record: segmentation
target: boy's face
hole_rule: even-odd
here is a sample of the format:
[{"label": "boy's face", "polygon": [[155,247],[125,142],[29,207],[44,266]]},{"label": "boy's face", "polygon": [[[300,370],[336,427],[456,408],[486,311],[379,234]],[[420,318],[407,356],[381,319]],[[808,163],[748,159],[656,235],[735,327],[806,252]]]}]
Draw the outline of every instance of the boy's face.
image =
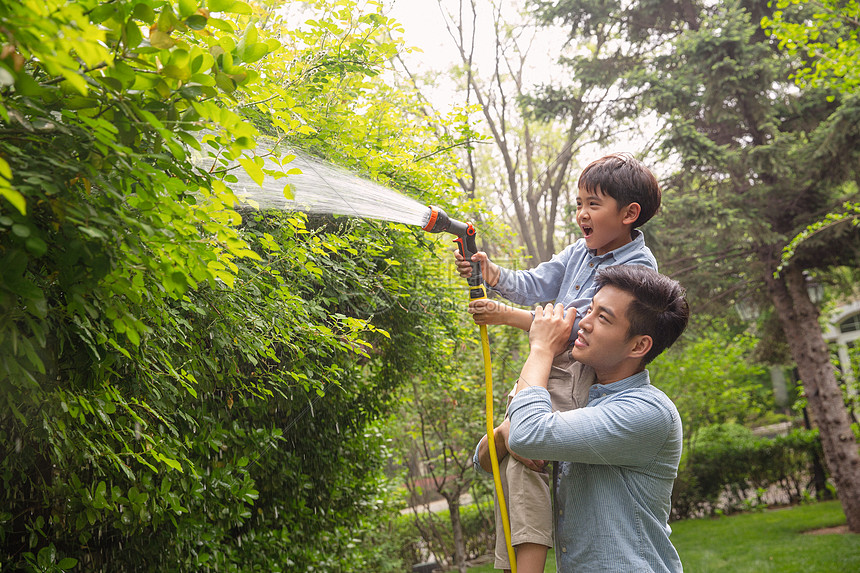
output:
[{"label": "boy's face", "polygon": [[614,379],[614,373],[622,368],[625,360],[631,356],[639,337],[628,337],[630,325],[627,315],[627,311],[633,299],[633,295],[614,286],[608,285],[600,289],[594,296],[585,316],[580,320],[578,335],[571,350],[571,356],[576,360],[593,368],[600,379]]},{"label": "boy's face", "polygon": [[626,244],[631,241],[631,225],[624,222],[629,213],[627,207],[620,207],[615,199],[599,191],[592,192],[580,187],[577,194],[576,202],[577,206],[576,220],[581,229],[588,248],[595,250],[597,255],[603,255]]}]

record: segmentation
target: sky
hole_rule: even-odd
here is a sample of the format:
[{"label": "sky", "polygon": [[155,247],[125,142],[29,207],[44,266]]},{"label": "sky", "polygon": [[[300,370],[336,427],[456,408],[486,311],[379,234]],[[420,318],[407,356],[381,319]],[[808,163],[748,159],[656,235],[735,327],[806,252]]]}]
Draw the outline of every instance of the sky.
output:
[{"label": "sky", "polygon": [[[421,50],[403,56],[411,70],[418,73],[430,70],[442,72],[436,80],[436,88],[424,92],[437,110],[444,113],[460,100],[456,96],[453,84],[446,84],[444,72],[460,60],[455,45],[446,28],[437,0],[382,0],[385,12],[403,25],[405,43]],[[529,60],[531,67],[525,83],[535,85],[547,82],[564,84],[556,62],[565,44],[566,36],[560,29],[541,29],[529,50]],[[492,25],[488,0],[478,0],[479,17],[477,23],[476,59],[479,71],[483,63],[485,69],[494,62]],[[648,143],[640,134],[626,133],[620,135],[615,143],[608,146],[591,146],[585,148],[583,160],[590,160],[614,151],[628,151],[635,154],[643,152]],[[517,11],[524,4],[523,0],[502,0],[509,21],[515,21]],[[449,10],[456,10],[461,0],[442,0]],[[469,0],[462,0],[465,5]]]},{"label": "sky", "polygon": [[421,48],[424,52],[421,56],[435,64],[442,64],[452,61],[456,55],[450,38],[445,30],[445,25],[436,0],[385,0],[384,4],[388,7],[388,15],[393,17],[401,23],[405,30],[404,36],[408,44]]},{"label": "sky", "polygon": [[[383,0],[388,14],[403,25],[405,43],[422,51],[404,55],[404,59],[413,71],[435,70],[443,72],[461,60],[449,33],[437,0]],[[531,83],[537,83],[548,80],[551,76],[554,62],[564,41],[563,35],[541,30],[529,51],[531,65]],[[477,0],[478,18],[476,24],[475,60],[479,69],[489,69],[495,62],[493,30],[490,3],[486,0]],[[517,11],[523,6],[523,0],[501,0],[504,7],[503,13],[509,23],[517,20]],[[457,10],[461,0],[443,0],[446,10],[452,12]],[[452,91],[440,84],[441,100],[452,95]],[[444,72],[438,81],[444,85]],[[542,57],[541,51],[547,56]]]}]

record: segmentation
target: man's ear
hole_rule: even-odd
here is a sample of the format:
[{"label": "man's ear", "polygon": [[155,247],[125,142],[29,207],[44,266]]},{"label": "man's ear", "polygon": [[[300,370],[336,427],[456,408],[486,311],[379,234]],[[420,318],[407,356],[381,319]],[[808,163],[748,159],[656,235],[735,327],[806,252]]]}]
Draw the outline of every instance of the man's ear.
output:
[{"label": "man's ear", "polygon": [[647,335],[639,335],[634,338],[634,344],[631,349],[629,356],[630,358],[643,359],[651,349],[653,345],[653,340],[651,336]]},{"label": "man's ear", "polygon": [[632,225],[638,218],[641,211],[641,206],[639,203],[633,202],[622,208],[624,215],[622,221],[623,224],[628,224]]}]

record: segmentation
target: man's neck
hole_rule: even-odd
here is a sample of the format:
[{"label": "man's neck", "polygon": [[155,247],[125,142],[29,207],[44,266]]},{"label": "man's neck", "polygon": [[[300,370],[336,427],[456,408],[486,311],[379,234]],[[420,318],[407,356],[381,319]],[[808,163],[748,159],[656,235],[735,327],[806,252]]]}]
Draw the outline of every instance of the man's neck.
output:
[{"label": "man's neck", "polygon": [[643,371],[645,369],[638,360],[636,364],[620,364],[615,368],[608,370],[599,371],[595,368],[596,383],[602,385],[610,384],[628,378],[633,375]]}]

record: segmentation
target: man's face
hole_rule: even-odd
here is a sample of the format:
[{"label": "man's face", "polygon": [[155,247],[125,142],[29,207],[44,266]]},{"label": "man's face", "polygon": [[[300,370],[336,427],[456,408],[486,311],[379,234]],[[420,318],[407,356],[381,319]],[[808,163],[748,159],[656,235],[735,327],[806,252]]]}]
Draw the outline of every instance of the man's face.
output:
[{"label": "man's face", "polygon": [[615,370],[621,367],[624,360],[629,357],[639,337],[628,338],[630,324],[627,317],[627,310],[633,299],[633,295],[608,284],[596,293],[589,308],[579,324],[578,336],[571,351],[572,358],[593,368],[601,381],[611,379]]}]

